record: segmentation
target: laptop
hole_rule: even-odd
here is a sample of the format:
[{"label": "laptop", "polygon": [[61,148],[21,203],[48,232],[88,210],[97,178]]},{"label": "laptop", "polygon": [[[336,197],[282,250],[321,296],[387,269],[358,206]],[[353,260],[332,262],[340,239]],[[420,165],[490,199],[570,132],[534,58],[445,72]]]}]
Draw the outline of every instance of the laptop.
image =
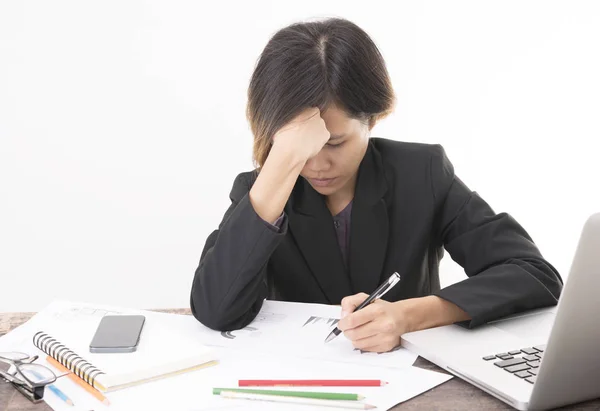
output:
[{"label": "laptop", "polygon": [[474,385],[519,410],[544,410],[600,397],[600,213],[591,216],[584,225],[574,258],[557,306],[526,312],[489,323],[471,330],[455,325],[444,326],[405,334],[402,338],[402,345],[460,378]]}]

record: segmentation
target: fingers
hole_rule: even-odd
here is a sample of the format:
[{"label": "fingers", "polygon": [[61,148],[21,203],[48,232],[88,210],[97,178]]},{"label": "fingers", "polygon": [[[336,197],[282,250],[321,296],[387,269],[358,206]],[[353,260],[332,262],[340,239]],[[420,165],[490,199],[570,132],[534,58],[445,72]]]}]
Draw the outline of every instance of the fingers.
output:
[{"label": "fingers", "polygon": [[338,324],[338,328],[343,331],[356,328],[360,326],[376,319],[376,318],[384,315],[385,311],[384,307],[380,304],[371,304],[366,307],[358,311],[352,313],[346,316],[340,320]]},{"label": "fingers", "polygon": [[355,328],[348,329],[344,332],[344,336],[353,342],[371,337],[380,333],[381,326],[379,321],[375,320],[362,325]]},{"label": "fingers", "polygon": [[308,121],[312,118],[316,116],[320,116],[320,111],[318,107],[313,107],[305,110],[301,112],[297,115],[290,121],[286,124],[285,124],[276,132],[274,137],[286,131],[294,129],[299,127],[301,123],[304,123]]},{"label": "fingers", "polygon": [[386,352],[391,350],[399,345],[399,339],[391,335],[382,334],[378,334],[367,338],[361,339],[356,341],[352,341],[354,348],[362,351],[373,352]]},{"label": "fingers", "polygon": [[296,117],[297,121],[298,121],[302,122],[307,121],[316,116],[320,116],[320,111],[318,107],[312,107],[307,109],[302,112]]},{"label": "fingers", "polygon": [[393,318],[387,315],[378,315],[378,307],[375,307],[374,312],[375,317],[372,320],[354,328],[348,328],[345,330],[340,329],[344,331],[344,335],[351,341],[355,341],[379,334],[392,334],[396,335],[400,329],[400,325],[396,324]]},{"label": "fingers", "polygon": [[376,346],[365,348],[367,349],[361,349],[361,351],[369,352],[384,353],[388,352],[397,347],[392,344],[381,344]]},{"label": "fingers", "polygon": [[354,295],[343,298],[341,302],[342,312],[342,318],[351,313],[369,296],[364,293],[359,293]]}]

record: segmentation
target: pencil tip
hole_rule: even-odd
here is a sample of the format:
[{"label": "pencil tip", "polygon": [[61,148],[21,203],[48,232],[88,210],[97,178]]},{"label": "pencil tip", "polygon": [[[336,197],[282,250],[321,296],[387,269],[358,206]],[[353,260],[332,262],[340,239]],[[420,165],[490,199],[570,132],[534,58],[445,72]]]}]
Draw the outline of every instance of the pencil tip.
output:
[{"label": "pencil tip", "polygon": [[376,406],[368,404],[365,404],[365,409],[373,409],[377,408]]},{"label": "pencil tip", "polygon": [[71,406],[74,406],[74,404],[72,400],[68,399],[67,401],[66,399],[66,403]]},{"label": "pencil tip", "polygon": [[330,333],[325,340],[325,344],[326,343],[330,342],[333,338],[335,338],[336,335],[334,333]]},{"label": "pencil tip", "polygon": [[110,404],[109,400],[105,398],[102,402],[103,404],[109,406]]}]

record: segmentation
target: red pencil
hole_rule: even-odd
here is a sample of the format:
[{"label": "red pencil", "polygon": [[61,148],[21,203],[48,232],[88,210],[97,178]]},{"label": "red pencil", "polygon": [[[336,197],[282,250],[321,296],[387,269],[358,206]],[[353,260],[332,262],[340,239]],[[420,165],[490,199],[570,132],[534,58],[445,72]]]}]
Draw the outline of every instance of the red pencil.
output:
[{"label": "red pencil", "polygon": [[239,387],[254,386],[336,386],[340,387],[355,386],[360,386],[364,387],[369,386],[384,386],[388,383],[380,380],[239,380]]}]

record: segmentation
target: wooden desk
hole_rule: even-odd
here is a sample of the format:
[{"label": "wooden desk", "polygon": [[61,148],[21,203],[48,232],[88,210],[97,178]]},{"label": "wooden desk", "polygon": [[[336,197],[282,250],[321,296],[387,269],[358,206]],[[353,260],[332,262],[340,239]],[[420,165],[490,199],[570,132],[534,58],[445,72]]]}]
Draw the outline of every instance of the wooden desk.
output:
[{"label": "wooden desk", "polygon": [[[393,408],[394,411],[418,410],[511,410],[514,409],[481,390],[455,377],[451,380],[437,387]],[[0,380],[0,411],[48,411],[52,409],[44,403],[33,404],[9,384]],[[28,320],[34,313],[0,313],[0,336]],[[600,399],[562,408],[560,410],[600,410]],[[426,360],[419,357],[415,363],[415,366],[439,372],[446,372]],[[169,310],[155,310],[165,312],[183,314],[190,314],[189,309],[173,309]]]}]

